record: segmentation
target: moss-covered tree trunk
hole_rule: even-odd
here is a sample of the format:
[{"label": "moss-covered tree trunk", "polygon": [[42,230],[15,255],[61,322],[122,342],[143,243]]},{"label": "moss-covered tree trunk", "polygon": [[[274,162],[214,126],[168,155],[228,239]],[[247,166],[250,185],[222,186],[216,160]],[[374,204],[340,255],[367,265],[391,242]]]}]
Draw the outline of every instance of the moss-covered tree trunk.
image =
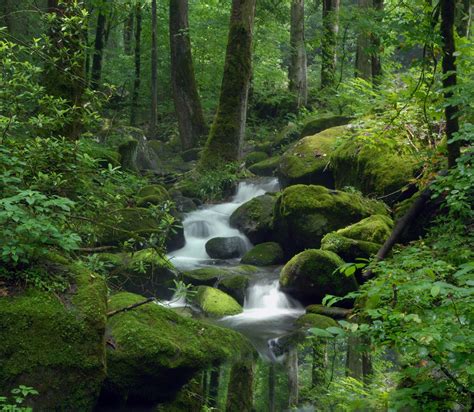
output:
[{"label": "moss-covered tree trunk", "polygon": [[[456,53],[454,34],[455,8],[454,0],[440,0],[441,18],[441,34],[443,41],[443,61],[442,61],[444,97],[446,101],[445,109],[446,127],[446,134],[449,143],[459,130],[459,126],[458,115],[459,109],[457,105],[450,102],[453,97],[453,88],[457,83],[456,60]],[[456,160],[460,154],[460,142],[456,141],[448,144],[448,166],[453,168],[456,164]]]},{"label": "moss-covered tree trunk", "polygon": [[326,370],[328,365],[327,358],[327,343],[321,339],[314,338],[312,345],[312,366],[311,377],[312,387],[321,387],[327,384],[327,377]]},{"label": "moss-covered tree trunk", "polygon": [[275,363],[271,362],[269,366],[268,371],[268,395],[269,409],[268,407],[269,412],[274,412],[276,411],[275,404],[276,396],[275,398],[276,376]]},{"label": "moss-covered tree trunk", "polygon": [[[124,22],[123,31],[123,37],[124,53],[127,55],[132,55],[133,53],[132,42],[133,38],[134,26],[134,19],[135,15],[133,7],[132,10],[128,13],[127,17]],[[131,3],[128,7],[132,7]]]},{"label": "moss-covered tree trunk", "polygon": [[139,93],[141,81],[141,42],[142,20],[141,1],[137,1],[135,7],[135,38],[134,61],[135,70],[131,106],[131,125],[134,126],[137,124],[137,113],[138,107]]},{"label": "moss-covered tree trunk", "polygon": [[198,143],[200,137],[204,136],[207,131],[195,77],[190,41],[188,17],[188,0],[170,0],[170,38],[171,60],[171,74],[175,109],[178,121],[179,132],[182,146],[184,150],[195,147]]},{"label": "moss-covered tree trunk", "polygon": [[[372,76],[372,66],[370,50],[371,46],[371,38],[365,25],[361,24],[361,28],[359,31],[357,38],[356,58],[355,65],[355,75],[369,81]],[[372,4],[372,0],[358,0],[358,4],[360,16],[362,20],[366,14],[367,15]]]},{"label": "moss-covered tree trunk", "polygon": [[308,91],[307,78],[307,56],[305,44],[305,11],[304,0],[292,0],[291,7],[291,19],[290,42],[290,46],[291,56],[289,68],[289,89],[296,94],[298,107],[303,106],[307,104]]},{"label": "moss-covered tree trunk", "polygon": [[247,360],[238,362],[236,364],[232,365],[227,399],[226,412],[249,412],[253,410],[253,392],[254,370],[254,364],[252,360]]},{"label": "moss-covered tree trunk", "polygon": [[157,0],[152,0],[151,5],[151,18],[152,16],[151,29],[151,97],[150,116],[149,135],[152,139],[156,138],[157,130],[157,124],[158,94],[157,87],[158,80],[157,71],[158,60],[157,41]]},{"label": "moss-covered tree trunk", "polygon": [[288,405],[290,409],[298,405],[299,394],[298,379],[298,351],[296,347],[291,347],[288,352],[286,363],[288,375],[288,386],[289,396]]},{"label": "moss-covered tree trunk", "polygon": [[[100,86],[100,81],[102,73],[102,66],[104,46],[106,24],[107,20],[105,12],[101,7],[98,13],[94,46],[94,50],[92,62],[91,77],[91,81],[90,85],[93,90],[97,90]],[[106,7],[105,2],[103,7]]]},{"label": "moss-covered tree trunk", "polygon": [[321,88],[331,87],[334,83],[336,74],[336,51],[338,28],[339,28],[338,21],[340,2],[340,0],[322,0],[323,8],[322,12],[323,22],[323,36],[322,47],[321,84]]},{"label": "moss-covered tree trunk", "polygon": [[247,111],[249,87],[252,73],[252,42],[256,0],[233,0],[223,78],[218,109],[206,145],[200,164],[200,169],[216,169],[229,162],[235,162],[241,158],[242,144],[244,139]]}]

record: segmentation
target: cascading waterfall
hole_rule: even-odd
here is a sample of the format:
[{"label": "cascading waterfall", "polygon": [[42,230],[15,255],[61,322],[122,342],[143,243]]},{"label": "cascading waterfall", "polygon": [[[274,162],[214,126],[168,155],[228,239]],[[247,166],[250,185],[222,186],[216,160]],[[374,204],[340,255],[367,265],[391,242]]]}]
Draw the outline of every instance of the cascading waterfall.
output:
[{"label": "cascading waterfall", "polygon": [[[270,360],[275,360],[267,342],[291,331],[295,319],[305,313],[300,304],[279,290],[278,270],[262,268],[253,280],[247,291],[244,306],[244,310],[240,315],[225,317],[218,322],[223,325],[239,331],[249,337],[263,358]],[[237,236],[243,239],[248,250],[252,245],[246,236],[238,230],[230,227],[229,220],[232,213],[240,206],[253,198],[269,192],[276,192],[279,188],[277,179],[269,179],[258,182],[243,182],[239,184],[236,194],[228,203],[206,206],[187,215],[183,222],[186,245],[182,248],[167,255],[177,268],[187,270],[217,264],[227,265],[237,264],[239,260],[214,262],[208,255],[205,249],[206,242],[215,237],[230,237]]]}]

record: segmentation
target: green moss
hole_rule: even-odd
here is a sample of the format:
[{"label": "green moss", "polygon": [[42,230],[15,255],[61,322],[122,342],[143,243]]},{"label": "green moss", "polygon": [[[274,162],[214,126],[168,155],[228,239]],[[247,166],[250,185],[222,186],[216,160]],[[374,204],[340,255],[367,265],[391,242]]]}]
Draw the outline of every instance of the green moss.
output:
[{"label": "green moss", "polygon": [[241,260],[242,263],[255,265],[256,266],[267,266],[276,265],[280,264],[284,262],[284,254],[283,250],[279,244],[274,242],[266,242],[268,243],[263,243],[256,246],[246,253]]},{"label": "green moss", "polygon": [[365,198],[357,194],[331,190],[321,186],[314,186],[297,185],[286,188],[275,204],[274,221],[274,229],[279,242],[287,252],[293,253],[309,248],[319,248],[324,235],[349,225],[373,214],[386,214],[386,208],[382,203]]},{"label": "green moss", "polygon": [[253,152],[248,154],[245,159],[245,164],[247,167],[252,166],[252,165],[267,159],[268,158],[268,154],[264,152],[260,152],[256,151],[258,152]]},{"label": "green moss", "polygon": [[194,300],[196,304],[200,307],[205,314],[212,317],[220,317],[239,314],[243,311],[241,305],[233,298],[220,290],[206,286],[199,286],[197,289],[197,294]]},{"label": "green moss", "polygon": [[259,271],[256,267],[249,265],[239,265],[241,266],[229,267],[207,267],[184,272],[183,277],[184,282],[197,286],[203,285],[212,286],[219,282],[222,283],[224,280],[238,276],[243,276],[247,278]]},{"label": "green moss", "polygon": [[327,129],[339,126],[348,124],[352,119],[346,116],[330,115],[326,115],[316,118],[312,119],[306,122],[301,133],[301,138],[319,133]]},{"label": "green moss", "polygon": [[[152,303],[109,318],[110,339],[114,342],[114,346],[107,349],[108,373],[106,391],[118,397],[132,397],[136,400],[154,402],[165,402],[174,399],[178,391],[199,371],[213,364],[229,360],[238,360],[253,356],[253,350],[249,342],[241,335],[233,331],[182,317],[171,310]],[[111,297],[109,304],[109,310],[116,310],[144,300],[141,296],[128,293],[120,293]]]},{"label": "green moss", "polygon": [[137,166],[136,161],[137,163],[138,145],[138,141],[132,138],[123,143],[119,145],[118,150],[120,155],[122,168],[128,170],[137,171]]},{"label": "green moss", "polygon": [[266,195],[259,196],[240,206],[230,217],[230,225],[242,231],[250,240],[253,244],[265,242],[271,235],[271,228],[273,213],[273,209],[276,201],[276,197],[271,195],[266,194]]},{"label": "green moss", "polygon": [[164,186],[160,185],[148,185],[139,190],[138,194],[137,192],[137,197],[141,198],[149,196],[157,196],[166,198],[170,198],[168,192]]},{"label": "green moss", "polygon": [[336,270],[345,262],[339,256],[332,252],[312,249],[309,249],[295,256],[285,265],[280,274],[280,286],[294,296],[305,302],[312,303],[320,303],[326,294],[343,296],[349,292],[357,289],[357,284],[353,276],[347,277]]},{"label": "green moss", "polygon": [[387,146],[381,147],[375,147],[362,139],[353,138],[347,140],[332,153],[331,158],[331,166],[335,179],[336,188],[343,188],[347,186],[351,186],[360,190],[365,194],[371,194],[384,195],[386,201],[391,201],[396,199],[400,195],[396,192],[408,183],[415,173],[417,162],[414,157],[407,155]]},{"label": "green moss", "polygon": [[381,244],[390,236],[393,225],[393,221],[390,217],[383,215],[373,215],[345,228],[338,230],[337,233],[342,236],[353,239],[361,240]]},{"label": "green moss", "polygon": [[280,164],[281,158],[280,156],[275,156],[259,162],[249,167],[249,171],[258,176],[274,176],[278,169]]},{"label": "green moss", "polygon": [[287,186],[301,183],[308,184],[318,184],[332,188],[334,187],[334,179],[329,167],[330,155],[339,140],[346,134],[348,130],[346,126],[340,126],[331,128],[317,134],[303,138],[285,152],[282,156],[278,173],[279,178],[283,186]]},{"label": "green moss", "polygon": [[33,399],[34,410],[91,410],[98,396],[105,374],[105,354],[104,335],[105,329],[106,287],[103,278],[85,269],[78,264],[65,266],[60,269],[71,273],[74,285],[72,294],[60,298],[55,295],[35,290],[28,290],[18,296],[0,298],[0,387],[5,392],[21,384],[33,387],[41,394]]},{"label": "green moss", "polygon": [[324,236],[321,242],[321,249],[324,250],[333,252],[337,254],[347,262],[355,262],[357,258],[368,258],[377,253],[381,245],[371,242],[347,238],[338,234],[337,231]]},{"label": "green moss", "polygon": [[314,327],[316,328],[325,329],[329,327],[337,327],[338,323],[333,319],[327,316],[325,316],[318,314],[311,313],[301,316],[296,322],[297,327],[309,328]]},{"label": "green moss", "polygon": [[238,362],[232,365],[228,390],[226,409],[227,412],[245,412],[253,410],[253,388],[255,363],[253,359],[249,359],[242,362]]},{"label": "green moss", "polygon": [[217,285],[218,288],[232,297],[240,304],[243,305],[245,298],[246,291],[248,287],[250,279],[249,275],[232,275],[221,280]]},{"label": "green moss", "polygon": [[332,306],[332,307],[325,306],[320,304],[315,304],[306,307],[307,314],[313,314],[324,315],[325,317],[329,317],[335,319],[343,319],[347,317],[348,311],[342,308]]}]

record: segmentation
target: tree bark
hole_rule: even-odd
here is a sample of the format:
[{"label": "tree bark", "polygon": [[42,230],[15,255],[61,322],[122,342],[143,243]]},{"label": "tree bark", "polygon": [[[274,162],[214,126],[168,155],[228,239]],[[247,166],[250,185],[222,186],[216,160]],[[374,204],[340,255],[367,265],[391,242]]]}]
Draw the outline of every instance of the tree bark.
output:
[{"label": "tree bark", "polygon": [[132,126],[136,126],[137,122],[137,113],[138,107],[139,93],[141,81],[141,42],[142,20],[142,8],[141,1],[137,1],[135,8],[135,42],[134,59],[135,71],[131,105],[131,116],[130,121]]},{"label": "tree bark", "polygon": [[314,338],[312,345],[312,371],[311,375],[312,387],[319,387],[323,386],[327,384],[327,376],[326,372],[327,368],[327,343],[321,339]]},{"label": "tree bark", "polygon": [[289,349],[287,357],[288,385],[289,395],[289,399],[288,403],[290,408],[297,406],[298,402],[299,395],[298,384],[298,352],[296,346]]},{"label": "tree bark", "polygon": [[151,46],[151,104],[149,134],[152,139],[156,138],[157,130],[157,110],[158,106],[157,83],[157,61],[158,57],[157,52],[157,0],[152,0],[152,18],[151,39],[152,37]]},{"label": "tree bark", "polygon": [[321,71],[321,89],[333,86],[335,81],[336,73],[336,54],[337,36],[339,28],[338,20],[340,4],[340,0],[322,0],[323,8],[322,12],[323,24],[322,58]]},{"label": "tree bark", "polygon": [[134,28],[134,10],[132,9],[129,13],[124,23],[123,31],[123,35],[124,53],[127,55],[131,55],[133,54],[132,43]]},{"label": "tree bark", "polygon": [[295,93],[297,97],[297,103],[298,107],[305,106],[307,103],[308,92],[307,77],[307,56],[305,44],[305,11],[304,0],[292,0],[291,7],[291,18],[290,41],[291,57],[289,69],[289,87],[290,91]]},{"label": "tree bark", "polygon": [[[369,50],[371,45],[370,37],[366,30],[361,30],[358,35],[357,39],[356,60],[355,75],[369,81],[372,76],[372,65],[371,58]],[[358,4],[359,10],[361,14],[367,14],[372,4],[372,0],[358,0]]]},{"label": "tree bark", "polygon": [[11,14],[13,10],[12,3],[11,5],[11,0],[3,0],[3,4],[0,9],[3,16],[1,20],[5,26],[7,30],[7,32],[12,32],[12,19]]},{"label": "tree bark", "polygon": [[220,367],[221,366],[217,364],[212,367],[210,374],[209,393],[208,407],[209,406],[214,409],[217,405],[217,404],[219,389]]},{"label": "tree bark", "polygon": [[[382,74],[381,48],[381,41],[379,36],[376,34],[371,36],[372,44],[371,66],[372,76],[372,80],[374,84],[378,84],[380,82],[380,78]],[[384,0],[373,0],[373,6],[376,13],[376,18],[379,24],[381,24],[382,13],[384,8]]]},{"label": "tree bark", "polygon": [[104,46],[105,32],[106,24],[107,20],[106,15],[103,9],[100,9],[98,14],[94,47],[94,52],[92,61],[91,78],[91,88],[96,91],[100,86],[100,82],[102,71],[102,66]]},{"label": "tree bark", "polygon": [[207,131],[197,87],[194,70],[189,32],[188,11],[188,0],[170,0],[170,39],[171,61],[171,76],[175,109],[178,122],[179,131],[182,147],[185,150],[196,147],[201,137],[205,135]]},{"label": "tree bark", "polygon": [[443,78],[444,98],[446,102],[445,110],[446,126],[446,134],[448,142],[448,168],[456,167],[456,160],[460,155],[460,142],[450,142],[459,130],[459,123],[458,119],[459,109],[457,105],[448,102],[453,96],[452,88],[456,86],[457,82],[456,65],[454,30],[455,14],[455,4],[454,0],[440,0],[441,18],[441,34],[443,41],[443,58],[442,62]]},{"label": "tree bark", "polygon": [[218,168],[230,162],[236,162],[241,158],[242,146],[245,132],[249,87],[252,74],[252,42],[256,0],[233,0],[223,78],[218,109],[200,164],[201,170]]}]

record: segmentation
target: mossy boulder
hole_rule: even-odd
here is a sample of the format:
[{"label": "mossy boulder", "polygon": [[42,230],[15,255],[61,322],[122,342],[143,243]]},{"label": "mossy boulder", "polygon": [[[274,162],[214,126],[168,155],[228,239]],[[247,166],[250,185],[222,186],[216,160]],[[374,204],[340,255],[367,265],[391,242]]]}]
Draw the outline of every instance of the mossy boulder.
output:
[{"label": "mossy boulder", "polygon": [[339,326],[335,320],[330,317],[318,314],[310,313],[303,315],[297,319],[296,324],[298,327],[307,328],[314,328],[325,329],[329,327],[335,327]]},{"label": "mossy boulder", "polygon": [[280,156],[274,156],[254,164],[249,167],[249,171],[258,176],[266,177],[267,176],[274,176],[278,169],[280,164],[281,158]]},{"label": "mossy boulder", "polygon": [[354,262],[356,258],[367,258],[377,253],[381,246],[390,235],[393,226],[393,222],[390,217],[382,215],[373,215],[354,224],[329,234],[325,235],[321,242],[321,249],[331,251],[336,253],[348,262]]},{"label": "mossy boulder", "polygon": [[335,319],[343,319],[347,317],[350,312],[348,309],[332,306],[330,307],[319,304],[314,304],[306,307],[306,314],[314,314],[321,315]]},{"label": "mossy boulder", "polygon": [[199,286],[197,289],[197,293],[194,298],[194,302],[208,317],[219,317],[235,315],[240,313],[243,311],[242,307],[235,299],[218,289],[207,286]]},{"label": "mossy boulder", "polygon": [[118,148],[118,151],[120,155],[121,163],[122,168],[128,170],[134,171],[138,171],[137,161],[138,151],[139,142],[134,138],[130,138],[130,139],[120,144]]},{"label": "mossy boulder", "polygon": [[147,207],[151,205],[159,205],[167,201],[172,200],[167,190],[163,186],[159,185],[150,185],[144,187],[138,192],[137,197],[137,206],[142,207]]},{"label": "mossy boulder", "polygon": [[330,166],[329,168],[330,155],[340,138],[346,134],[347,130],[347,126],[340,126],[325,130],[317,134],[306,137],[300,140],[296,143],[282,155],[277,175],[283,187],[285,187],[296,184],[316,184],[332,188],[334,188],[334,179]]},{"label": "mossy boulder", "polygon": [[324,115],[310,120],[305,123],[301,132],[301,138],[308,136],[314,135],[323,131],[327,129],[348,124],[352,119],[351,117],[336,115]]},{"label": "mossy boulder", "polygon": [[248,154],[245,158],[245,163],[246,167],[252,166],[252,165],[267,159],[269,157],[267,153],[259,151],[255,151],[257,152],[252,152]]},{"label": "mossy boulder", "polygon": [[373,214],[387,214],[386,208],[382,203],[365,198],[358,194],[332,190],[321,186],[307,185],[296,185],[286,188],[276,202],[274,212],[274,225],[275,237],[282,246],[287,254],[293,254],[309,248],[319,248],[324,235],[347,226]]},{"label": "mossy boulder", "polygon": [[[181,388],[191,380],[196,373],[214,364],[253,357],[254,352],[249,342],[241,335],[233,331],[183,317],[167,308],[151,303],[139,307],[131,311],[121,313],[109,318],[108,325],[109,335],[108,340],[114,343],[107,348],[108,373],[103,398],[109,401],[127,399],[129,403],[163,403],[173,400]],[[126,293],[120,293],[111,297],[109,304],[110,311],[120,309],[144,300],[142,296]]]},{"label": "mossy boulder", "polygon": [[224,278],[218,282],[217,287],[219,289],[226,293],[232,297],[241,305],[245,304],[244,303],[246,292],[250,282],[250,277],[247,275],[242,275],[236,274]]},{"label": "mossy boulder", "polygon": [[250,265],[241,265],[237,266],[232,266],[226,267],[220,266],[208,267],[187,271],[183,273],[183,279],[185,282],[196,286],[205,285],[211,286],[216,284],[222,280],[233,276],[240,275],[250,277],[258,272],[258,268]]},{"label": "mossy boulder", "polygon": [[268,242],[257,245],[253,248],[242,257],[241,263],[253,265],[258,266],[267,266],[276,265],[284,263],[285,259],[284,251],[278,243],[274,242]]},{"label": "mossy boulder", "polygon": [[258,244],[270,240],[272,231],[272,223],[273,211],[276,201],[276,197],[272,195],[266,194],[265,195],[259,196],[240,206],[230,217],[230,223],[231,227],[237,228],[247,236],[253,244]]},{"label": "mossy boulder", "polygon": [[149,248],[132,253],[125,253],[113,255],[109,253],[101,258],[106,259],[114,265],[114,277],[111,281],[111,286],[118,286],[131,292],[140,294],[149,297],[153,296],[165,299],[171,298],[172,294],[170,288],[177,276],[176,271],[171,262],[154,249]]},{"label": "mossy boulder", "polygon": [[336,270],[345,263],[339,256],[332,252],[313,249],[309,249],[295,256],[285,265],[280,274],[280,285],[283,290],[304,303],[320,303],[327,294],[342,296],[357,289],[357,282],[353,276],[348,277]]},{"label": "mossy boulder", "polygon": [[352,186],[366,195],[374,195],[385,196],[384,200],[389,203],[395,202],[400,196],[400,189],[407,185],[414,175],[417,168],[417,160],[412,156],[404,153],[402,148],[393,148],[388,146],[375,147],[365,139],[355,136],[346,140],[332,153],[330,158],[332,171],[335,179],[336,188],[341,189],[348,186]]},{"label": "mossy boulder", "polygon": [[36,410],[52,411],[57,410],[92,410],[99,395],[102,383],[105,378],[105,350],[104,339],[106,316],[106,304],[107,288],[103,278],[77,264],[64,264],[57,260],[48,264],[49,270],[58,270],[71,278],[72,286],[69,292],[61,295],[30,289],[14,296],[1,297],[0,302],[0,386],[3,395],[19,385],[31,386],[39,392],[38,396],[32,397],[31,406]]}]

